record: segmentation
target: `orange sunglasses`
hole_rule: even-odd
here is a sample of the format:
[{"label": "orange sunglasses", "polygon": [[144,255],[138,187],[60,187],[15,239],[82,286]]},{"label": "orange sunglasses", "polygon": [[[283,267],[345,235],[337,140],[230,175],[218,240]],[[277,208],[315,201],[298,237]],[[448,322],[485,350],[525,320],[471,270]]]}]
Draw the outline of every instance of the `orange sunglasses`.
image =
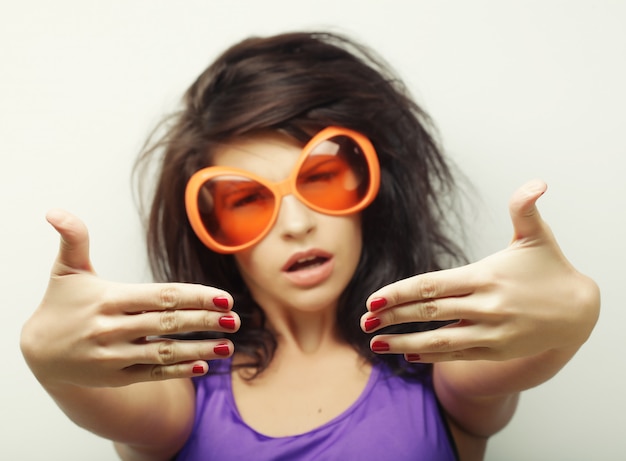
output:
[{"label": "orange sunglasses", "polygon": [[298,161],[288,178],[280,182],[273,182],[244,170],[227,167],[207,167],[196,172],[190,179],[186,187],[185,202],[187,214],[191,225],[198,238],[209,248],[220,253],[234,253],[250,247],[265,237],[274,224],[278,214],[282,197],[292,194],[314,211],[335,216],[347,215],[360,211],[370,204],[378,192],[380,181],[380,169],[376,153],[371,143],[364,135],[346,128],[327,127],[312,138],[304,147]]}]

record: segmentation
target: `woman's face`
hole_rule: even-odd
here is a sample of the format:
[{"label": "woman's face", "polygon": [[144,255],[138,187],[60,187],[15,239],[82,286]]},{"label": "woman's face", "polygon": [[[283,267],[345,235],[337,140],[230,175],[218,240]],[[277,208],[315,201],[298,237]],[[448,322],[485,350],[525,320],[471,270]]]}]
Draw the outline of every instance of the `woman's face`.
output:
[{"label": "woman's face", "polygon": [[[272,229],[259,243],[248,249],[234,254],[241,273],[254,298],[266,311],[277,308],[310,312],[336,308],[338,298],[353,276],[361,254],[362,242],[360,215],[332,216],[313,211],[291,194],[282,198],[277,219]],[[213,165],[240,168],[273,181],[279,181],[288,177],[300,154],[301,148],[293,139],[279,133],[267,133],[244,138],[223,146],[215,152]]]}]

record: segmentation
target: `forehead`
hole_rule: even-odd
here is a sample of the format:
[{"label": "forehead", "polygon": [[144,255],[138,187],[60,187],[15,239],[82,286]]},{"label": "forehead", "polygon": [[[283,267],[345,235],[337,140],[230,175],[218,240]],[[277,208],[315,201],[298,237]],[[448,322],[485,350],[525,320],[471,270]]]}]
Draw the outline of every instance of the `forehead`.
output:
[{"label": "forehead", "polygon": [[276,132],[268,132],[239,138],[223,144],[216,148],[213,153],[212,165],[238,168],[266,176],[269,171],[289,171],[295,164],[302,150],[302,145],[292,138],[284,134]]}]

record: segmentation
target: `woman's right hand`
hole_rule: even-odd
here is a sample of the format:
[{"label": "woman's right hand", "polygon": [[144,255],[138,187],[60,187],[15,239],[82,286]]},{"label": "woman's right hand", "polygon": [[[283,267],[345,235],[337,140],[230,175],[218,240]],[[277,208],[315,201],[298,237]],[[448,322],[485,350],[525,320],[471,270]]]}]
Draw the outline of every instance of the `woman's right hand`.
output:
[{"label": "woman's right hand", "polygon": [[94,273],[89,256],[89,239],[86,227],[79,219],[64,211],[48,212],[47,220],[59,232],[61,239],[59,254],[53,267],[49,284],[41,304],[22,328],[21,346],[25,359],[38,380],[46,387],[67,384],[92,387],[122,386],[141,381],[150,381],[197,376],[206,372],[208,368],[206,361],[231,356],[234,345],[228,340],[169,340],[159,336],[199,331],[234,332],[239,328],[240,319],[231,309],[233,302],[231,296],[222,290],[199,285],[178,283],[146,284],[123,284],[102,280]]}]

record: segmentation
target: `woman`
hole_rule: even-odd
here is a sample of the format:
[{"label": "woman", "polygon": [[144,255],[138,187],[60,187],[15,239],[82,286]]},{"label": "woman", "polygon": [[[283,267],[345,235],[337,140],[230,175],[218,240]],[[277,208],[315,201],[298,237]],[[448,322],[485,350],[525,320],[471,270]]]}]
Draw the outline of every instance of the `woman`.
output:
[{"label": "woman", "polygon": [[196,459],[482,459],[488,437],[506,425],[514,413],[519,393],[552,377],[587,339],[597,319],[600,298],[595,283],[569,265],[534,205],[545,190],[544,182],[530,182],[514,194],[510,206],[514,236],[509,248],[474,264],[443,270],[464,261],[462,253],[446,234],[448,203],[455,190],[452,174],[432,135],[429,120],[400,82],[373,53],[347,39],[330,34],[298,33],[246,40],[229,49],[204,71],[186,93],[182,110],[165,126],[165,134],[144,152],[137,171],[145,182],[156,161],[158,175],[148,219],[148,249],[157,284],[132,287],[98,280],[90,265],[85,225],[65,212],[52,212],[47,218],[61,234],[62,246],[45,299],[23,330],[22,349],[31,369],[68,416],[87,429],[115,441],[120,456],[125,460]]}]

